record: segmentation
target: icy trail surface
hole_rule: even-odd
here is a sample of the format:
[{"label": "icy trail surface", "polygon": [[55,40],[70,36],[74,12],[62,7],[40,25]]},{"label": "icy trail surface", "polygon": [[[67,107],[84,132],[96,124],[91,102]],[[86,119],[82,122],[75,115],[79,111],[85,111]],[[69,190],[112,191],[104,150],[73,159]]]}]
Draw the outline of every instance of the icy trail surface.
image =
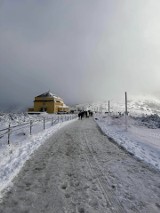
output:
[{"label": "icy trail surface", "polygon": [[93,119],[89,118],[90,119],[78,120],[64,127],[57,132],[33,154],[31,159],[27,161],[25,165],[22,169],[17,178],[14,179],[14,186],[6,194],[0,206],[1,213],[52,213],[124,213],[126,212],[133,213],[137,212],[142,213],[160,213],[160,175],[159,171],[154,170],[146,165],[142,162],[135,159],[125,151],[120,149],[117,145],[108,140],[106,136],[102,134]]}]

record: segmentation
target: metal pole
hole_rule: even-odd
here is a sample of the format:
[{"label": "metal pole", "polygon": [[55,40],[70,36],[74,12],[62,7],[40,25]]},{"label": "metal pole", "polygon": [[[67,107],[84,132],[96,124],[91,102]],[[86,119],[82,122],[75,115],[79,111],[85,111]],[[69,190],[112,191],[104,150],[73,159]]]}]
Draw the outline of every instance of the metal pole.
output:
[{"label": "metal pole", "polygon": [[108,113],[110,116],[110,101],[108,101]]},{"label": "metal pole", "polygon": [[10,145],[10,133],[11,127],[10,129],[10,125],[9,123],[8,130],[8,145]]},{"label": "metal pole", "polygon": [[52,124],[51,124],[53,127],[53,116],[52,119]]},{"label": "metal pole", "polygon": [[127,130],[128,124],[128,117],[127,104],[127,92],[125,92],[125,125]]},{"label": "metal pole", "polygon": [[125,114],[129,115],[128,114],[127,109],[127,92],[125,92]]}]

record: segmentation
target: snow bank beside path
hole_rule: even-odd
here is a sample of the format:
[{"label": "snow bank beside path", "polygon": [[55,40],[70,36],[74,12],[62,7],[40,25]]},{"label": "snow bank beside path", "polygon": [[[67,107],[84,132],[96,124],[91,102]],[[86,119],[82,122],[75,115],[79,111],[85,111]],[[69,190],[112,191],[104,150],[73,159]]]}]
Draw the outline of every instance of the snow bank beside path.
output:
[{"label": "snow bank beside path", "polygon": [[128,118],[128,126],[127,131],[125,124],[124,117],[114,118],[111,117],[107,115],[101,114],[95,114],[95,119],[97,123],[101,129],[107,136],[111,138],[115,141],[121,146],[125,148],[128,152],[132,154],[141,160],[142,160],[156,168],[160,170],[160,129],[150,129],[146,127],[138,125],[138,124],[134,119],[130,118]]},{"label": "snow bank beside path", "polygon": [[74,119],[72,120],[66,121],[62,123],[62,122],[59,123],[41,132],[30,136],[31,135],[26,136],[25,140],[12,143],[11,144],[10,146],[6,146],[0,150],[0,159],[1,157],[0,166],[0,197],[2,197],[2,192],[6,187],[10,186],[13,179],[18,173],[24,164],[30,157],[33,152],[41,145],[53,134],[58,130],[64,126],[78,119]]}]

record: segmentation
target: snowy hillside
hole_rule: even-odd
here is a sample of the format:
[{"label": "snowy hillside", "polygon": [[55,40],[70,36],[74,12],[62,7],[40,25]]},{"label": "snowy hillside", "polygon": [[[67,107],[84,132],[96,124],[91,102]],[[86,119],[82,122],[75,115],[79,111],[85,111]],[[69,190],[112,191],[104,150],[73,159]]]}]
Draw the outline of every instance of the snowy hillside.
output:
[{"label": "snowy hillside", "polygon": [[[160,99],[154,97],[148,96],[139,96],[137,97],[128,97],[128,111],[130,115],[137,115],[152,114],[156,114],[160,115]],[[89,109],[94,111],[103,112],[107,112],[108,110],[108,101],[101,101],[103,102],[98,102],[82,104],[76,105],[76,108],[81,110],[85,109]],[[119,100],[110,100],[110,107],[111,112],[121,112],[123,113],[125,109],[124,101],[123,98]]]}]

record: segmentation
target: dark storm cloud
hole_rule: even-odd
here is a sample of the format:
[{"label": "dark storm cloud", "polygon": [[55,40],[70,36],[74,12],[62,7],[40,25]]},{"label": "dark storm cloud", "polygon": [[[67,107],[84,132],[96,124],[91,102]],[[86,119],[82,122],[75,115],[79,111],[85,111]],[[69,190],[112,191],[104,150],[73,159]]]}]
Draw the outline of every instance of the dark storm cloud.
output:
[{"label": "dark storm cloud", "polygon": [[15,102],[31,104],[34,96],[46,91],[50,89],[53,92],[64,98],[65,102],[69,104],[109,98],[122,94],[126,90],[132,93],[148,92],[159,91],[159,60],[160,52],[159,47],[160,43],[159,36],[160,32],[159,23],[160,16],[159,11],[160,4],[158,0],[153,1],[149,0],[122,1],[116,0],[81,0],[83,1],[63,0],[56,1],[50,0],[13,0],[0,1],[0,94],[1,102]]}]

